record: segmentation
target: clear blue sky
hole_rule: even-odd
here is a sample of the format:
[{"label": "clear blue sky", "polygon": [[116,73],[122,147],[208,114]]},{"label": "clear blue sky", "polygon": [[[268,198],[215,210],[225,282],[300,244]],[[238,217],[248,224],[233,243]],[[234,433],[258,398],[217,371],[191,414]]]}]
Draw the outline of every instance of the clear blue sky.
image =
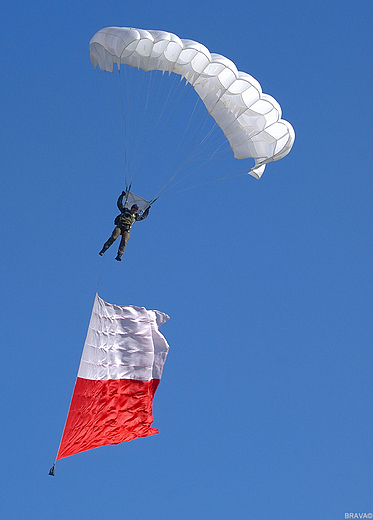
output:
[{"label": "clear blue sky", "polygon": [[[1,471],[2,517],[8,520],[80,519],[224,520],[229,519],[342,520],[347,512],[373,513],[372,398],[372,94],[372,1],[249,1],[172,3],[168,2],[38,1],[3,0],[0,7],[1,71],[1,248],[2,384]],[[211,51],[225,55],[260,82],[264,91],[277,99],[296,132],[296,143],[287,158],[269,165],[260,181],[245,175],[160,199],[152,208],[148,219],[135,225],[122,263],[114,261],[115,247],[102,260],[97,254],[112,230],[116,199],[123,188],[123,165],[117,121],[111,119],[105,88],[89,60],[88,42],[97,30],[112,25],[164,30],[204,43]],[[154,402],[154,424],[160,435],[94,450],[58,461],[55,478],[46,476],[56,455],[71,396],[100,273],[99,296],[112,303],[137,305],[166,312],[172,318],[161,329],[170,344],[170,352]],[[162,160],[169,152],[166,146],[159,150],[133,190],[146,198],[148,181],[162,169]],[[227,174],[224,161],[208,164],[204,173],[214,178]]]}]

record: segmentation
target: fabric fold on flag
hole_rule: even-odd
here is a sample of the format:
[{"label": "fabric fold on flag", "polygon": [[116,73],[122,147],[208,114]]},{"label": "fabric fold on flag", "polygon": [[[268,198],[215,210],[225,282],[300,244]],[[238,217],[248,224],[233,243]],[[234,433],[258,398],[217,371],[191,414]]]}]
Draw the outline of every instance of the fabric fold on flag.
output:
[{"label": "fabric fold on flag", "polygon": [[152,408],[154,394],[160,381],[169,346],[158,328],[169,319],[168,315],[159,311],[149,310],[142,307],[113,305],[104,301],[96,294],[80,365],[67,418],[56,460],[100,446],[128,441],[137,438],[157,434],[158,430],[151,425],[153,421]]}]

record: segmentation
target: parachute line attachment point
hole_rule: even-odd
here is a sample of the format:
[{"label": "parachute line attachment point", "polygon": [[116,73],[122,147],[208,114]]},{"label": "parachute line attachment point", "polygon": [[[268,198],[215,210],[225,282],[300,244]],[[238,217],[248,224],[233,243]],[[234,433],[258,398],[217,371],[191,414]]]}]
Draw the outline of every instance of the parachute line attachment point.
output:
[{"label": "parachute line attachment point", "polygon": [[127,204],[130,191],[131,191],[132,183],[130,183],[129,186],[126,186],[125,191],[125,196],[124,205],[126,205]]}]

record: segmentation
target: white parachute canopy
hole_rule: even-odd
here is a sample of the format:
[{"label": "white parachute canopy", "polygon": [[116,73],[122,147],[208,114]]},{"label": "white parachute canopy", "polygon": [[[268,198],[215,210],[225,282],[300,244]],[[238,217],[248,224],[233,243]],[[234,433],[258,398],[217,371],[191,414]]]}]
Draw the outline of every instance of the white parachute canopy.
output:
[{"label": "white parachute canopy", "polygon": [[224,56],[212,53],[202,44],[191,40],[181,39],[174,34],[163,31],[135,29],[126,27],[109,27],[98,31],[90,41],[90,56],[95,69],[98,65],[102,70],[112,72],[115,63],[119,70],[121,65],[127,65],[147,71],[154,70],[179,74],[191,84],[218,125],[222,130],[229,142],[235,158],[240,159],[253,158],[256,162],[250,173],[259,179],[267,163],[281,159],[289,153],[294,142],[295,134],[291,124],[281,118],[281,107],[273,97],[263,93],[259,82],[247,73],[238,71],[234,63]]}]

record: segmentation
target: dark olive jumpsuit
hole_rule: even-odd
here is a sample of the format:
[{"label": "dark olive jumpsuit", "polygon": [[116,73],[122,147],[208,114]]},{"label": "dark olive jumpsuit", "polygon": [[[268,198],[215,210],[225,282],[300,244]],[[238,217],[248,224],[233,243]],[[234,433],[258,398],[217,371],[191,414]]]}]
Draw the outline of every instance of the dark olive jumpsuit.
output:
[{"label": "dark olive jumpsuit", "polygon": [[123,204],[123,198],[124,194],[121,194],[117,201],[117,206],[121,213],[116,217],[115,222],[116,226],[113,231],[111,236],[105,243],[100,253],[102,255],[113,243],[120,235],[122,236],[120,244],[118,250],[118,257],[120,258],[123,254],[129,238],[130,236],[130,229],[136,220],[137,221],[144,220],[148,215],[150,208],[147,208],[145,212],[141,215],[137,214],[139,213],[132,214],[129,208],[125,207]]}]

